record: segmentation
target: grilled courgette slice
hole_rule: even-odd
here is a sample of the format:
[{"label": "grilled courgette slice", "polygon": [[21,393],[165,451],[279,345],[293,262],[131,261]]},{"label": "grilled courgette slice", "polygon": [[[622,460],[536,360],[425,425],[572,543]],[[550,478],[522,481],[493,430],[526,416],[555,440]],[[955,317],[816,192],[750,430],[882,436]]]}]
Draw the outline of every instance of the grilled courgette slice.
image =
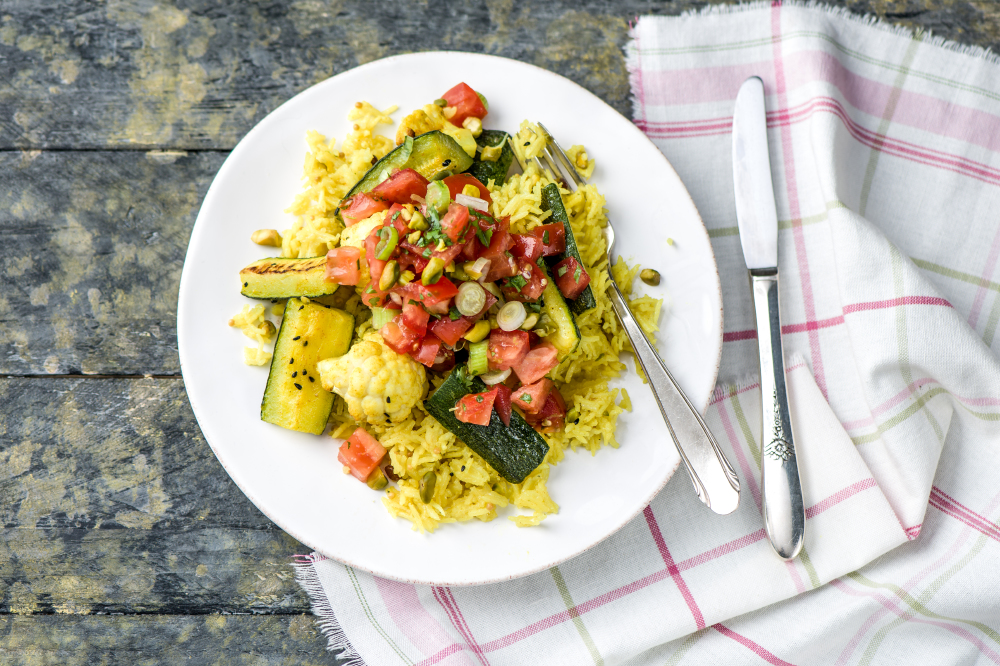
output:
[{"label": "grilled courgette slice", "polygon": [[[566,250],[564,254],[545,258],[546,262],[550,268],[567,257],[574,257],[586,269],[586,265],[580,254],[564,204],[556,184],[551,183],[542,189],[541,210],[552,210],[552,222],[561,222],[565,229]],[[574,313],[579,314],[596,306],[596,300],[589,284],[576,298],[568,301],[569,307]]]},{"label": "grilled courgette slice", "polygon": [[326,279],[326,257],[317,257],[298,259],[277,257],[262,259],[252,263],[239,272],[242,285],[241,294],[250,298],[263,299],[282,299],[305,296],[311,298],[333,294],[340,286],[337,282]]},{"label": "grilled courgette slice", "polygon": [[436,130],[421,135],[414,138],[407,137],[405,141],[370,168],[360,180],[343,198],[345,202],[359,192],[368,192],[385,180],[396,170],[407,168],[413,169],[429,180],[434,180],[465,171],[472,164],[473,160],[452,137]]},{"label": "grilled courgette slice", "polygon": [[326,425],[333,406],[333,394],[323,389],[316,366],[320,360],[341,356],[348,351],[354,331],[355,319],[349,313],[313,302],[305,302],[298,298],[290,298],[285,305],[284,315],[275,345],[267,383],[261,406],[261,420],[287,429],[321,435]]},{"label": "grilled courgette slice", "polygon": [[494,161],[483,160],[478,156],[466,172],[474,176],[482,183],[488,185],[491,179],[496,186],[504,183],[511,165],[514,159],[514,153],[508,141],[510,135],[506,132],[498,130],[484,130],[476,139],[477,145],[481,148],[494,148],[502,145],[502,149],[498,159]]},{"label": "grilled courgette slice", "polygon": [[481,426],[460,421],[454,415],[453,410],[459,399],[468,394],[484,392],[488,388],[479,378],[467,376],[463,366],[455,369],[442,384],[425,402],[425,408],[440,424],[453,433],[481,457],[504,478],[513,483],[519,483],[542,463],[549,447],[547,443],[516,411],[512,411],[509,427],[504,425],[496,410],[492,411],[489,425]]}]

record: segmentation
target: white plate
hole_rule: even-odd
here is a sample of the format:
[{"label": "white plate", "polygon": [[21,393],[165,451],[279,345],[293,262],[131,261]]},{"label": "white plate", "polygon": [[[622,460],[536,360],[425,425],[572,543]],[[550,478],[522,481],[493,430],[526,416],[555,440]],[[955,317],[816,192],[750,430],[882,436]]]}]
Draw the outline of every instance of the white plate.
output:
[{"label": "white plate", "polygon": [[247,134],[223,164],[207,194],[193,230],[181,280],[178,313],[178,339],[181,365],[189,400],[207,441],[233,480],[259,509],[296,539],[331,558],[384,577],[415,583],[464,585],[503,581],[541,570],[579,554],[615,532],[650,502],[678,467],[679,459],[649,392],[631,370],[617,385],[627,387],[634,409],[619,420],[620,449],[602,448],[596,456],[572,451],[552,472],[548,486],[561,511],[536,528],[519,529],[503,515],[494,521],[444,525],[432,535],[413,532],[409,522],[389,517],[377,494],[341,471],[334,439],[292,432],[259,421],[259,409],[268,369],[243,365],[241,347],[251,342],[225,323],[249,301],[239,294],[238,270],[269,252],[248,240],[253,229],[289,227],[293,218],[284,212],[300,189],[307,129],[342,139],[350,127],[346,114],[355,101],[366,100],[380,108],[399,105],[396,120],[463,80],[484,94],[491,104],[486,126],[514,131],[525,117],[543,122],[563,145],[583,142],[598,165],[592,180],[606,197],[609,215],[615,224],[619,254],[661,271],[662,285],[645,291],[666,299],[659,337],[661,354],[694,403],[705,406],[715,383],[722,344],[722,304],[719,279],[707,232],[683,184],[661,153],[632,123],[585,89],[556,74],[517,61],[475,54],[435,52],[392,57],[353,69],[307,89],[275,110]]}]

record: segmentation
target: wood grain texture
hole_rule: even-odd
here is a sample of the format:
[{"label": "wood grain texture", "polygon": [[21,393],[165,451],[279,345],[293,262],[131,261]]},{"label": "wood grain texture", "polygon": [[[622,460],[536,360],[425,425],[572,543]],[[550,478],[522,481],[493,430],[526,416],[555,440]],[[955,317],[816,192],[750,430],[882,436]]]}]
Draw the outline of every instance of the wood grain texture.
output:
[{"label": "wood grain texture", "polygon": [[0,616],[0,662],[7,666],[144,666],[155,664],[206,666],[314,666],[336,664],[335,658],[325,651],[326,641],[310,615],[278,616],[213,615],[187,616]]},{"label": "wood grain texture", "polygon": [[179,374],[176,338],[177,291],[188,240],[201,200],[226,154],[218,152],[183,153],[155,151],[0,152],[0,244],[5,248],[0,266],[0,374]]},{"label": "wood grain texture", "polygon": [[309,550],[285,534],[262,515],[233,484],[201,436],[179,379],[12,379],[0,379],[0,436],[5,444],[0,449],[0,613],[34,614],[57,613],[301,613],[308,610],[308,601],[291,576],[288,555]]}]

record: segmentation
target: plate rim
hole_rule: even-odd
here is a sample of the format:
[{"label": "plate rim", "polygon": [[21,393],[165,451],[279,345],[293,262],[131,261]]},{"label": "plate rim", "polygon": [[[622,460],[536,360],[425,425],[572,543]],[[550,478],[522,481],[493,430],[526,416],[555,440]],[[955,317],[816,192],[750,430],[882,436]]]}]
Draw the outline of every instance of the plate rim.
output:
[{"label": "plate rim", "polygon": [[307,95],[345,75],[356,74],[361,70],[389,66],[398,61],[456,55],[528,68],[537,75],[554,78],[571,86],[623,119],[636,134],[651,145],[661,157],[664,165],[677,179],[699,223],[696,227],[704,237],[711,261],[715,294],[718,300],[719,325],[716,333],[717,345],[710,389],[704,397],[697,396],[692,402],[699,406],[703,415],[711,403],[720,368],[723,344],[724,312],[721,279],[714,249],[703,219],[686,185],[662,151],[634,122],[588,89],[565,76],[531,63],[496,55],[453,50],[437,50],[392,55],[353,67],[313,84],[290,97],[272,110],[241,137],[218,169],[201,203],[188,243],[178,289],[177,332],[179,362],[186,395],[200,431],[216,458],[232,481],[254,506],[284,532],[323,557],[383,578],[409,584],[466,587],[494,584],[526,577],[556,566],[585,553],[614,535],[646,509],[675,474],[681,463],[679,456],[656,488],[642,501],[637,509],[625,516],[611,529],[574,552],[513,574],[476,581],[456,581],[424,580],[394,576],[325,552],[279,520],[248,489],[246,479],[239,480],[204,430],[198,418],[199,408],[188,387],[189,382],[185,359],[185,337],[181,332],[188,319],[181,301],[191,279],[188,261],[198,231],[206,227],[202,222],[207,203],[211,200],[218,179],[254,136],[263,132],[280,117],[282,110],[300,97]]}]

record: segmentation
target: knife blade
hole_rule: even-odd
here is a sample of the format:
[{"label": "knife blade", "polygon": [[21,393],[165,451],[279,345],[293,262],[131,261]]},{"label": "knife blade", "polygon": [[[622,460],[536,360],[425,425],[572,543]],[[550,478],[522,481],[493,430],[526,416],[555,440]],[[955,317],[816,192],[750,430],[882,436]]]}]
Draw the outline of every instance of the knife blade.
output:
[{"label": "knife blade", "polygon": [[761,78],[751,77],[742,84],[736,99],[733,123],[733,156],[736,211],[741,244],[749,274],[757,328],[761,385],[761,479],[763,514],[766,532],[774,551],[785,560],[795,559],[801,549],[804,537],[805,515],[793,433],[788,404],[781,339],[777,250],[777,217],[768,150],[764,87]]}]

